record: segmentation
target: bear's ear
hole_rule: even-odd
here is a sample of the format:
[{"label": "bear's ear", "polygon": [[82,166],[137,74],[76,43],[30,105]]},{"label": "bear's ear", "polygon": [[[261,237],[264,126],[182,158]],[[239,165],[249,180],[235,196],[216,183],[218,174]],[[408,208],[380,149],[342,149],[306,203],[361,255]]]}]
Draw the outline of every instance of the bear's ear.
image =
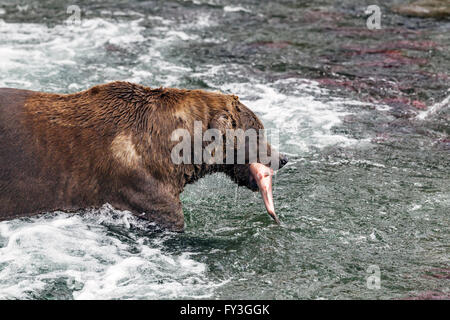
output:
[{"label": "bear's ear", "polygon": [[210,128],[218,129],[219,130],[223,133],[225,134],[226,130],[229,129],[233,129],[235,125],[235,121],[228,112],[221,112],[214,117],[210,123]]}]

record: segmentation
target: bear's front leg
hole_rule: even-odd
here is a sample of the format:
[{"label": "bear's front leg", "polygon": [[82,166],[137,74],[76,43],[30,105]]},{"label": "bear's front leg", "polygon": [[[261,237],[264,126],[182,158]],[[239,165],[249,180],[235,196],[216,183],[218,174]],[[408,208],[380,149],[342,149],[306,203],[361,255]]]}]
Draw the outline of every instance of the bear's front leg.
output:
[{"label": "bear's front leg", "polygon": [[135,180],[132,185],[123,185],[119,190],[119,192],[110,203],[115,207],[122,210],[128,210],[140,217],[156,223],[158,226],[171,231],[180,232],[184,231],[184,217],[181,202],[179,198],[179,191],[175,188],[168,184],[165,184],[154,179],[139,182]]}]

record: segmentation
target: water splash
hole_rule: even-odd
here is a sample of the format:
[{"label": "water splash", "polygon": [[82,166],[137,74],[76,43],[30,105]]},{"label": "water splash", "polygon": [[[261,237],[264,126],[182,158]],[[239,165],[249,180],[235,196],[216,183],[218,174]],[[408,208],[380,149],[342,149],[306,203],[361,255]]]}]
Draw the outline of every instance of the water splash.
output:
[{"label": "water splash", "polygon": [[212,295],[216,287],[222,285],[208,280],[206,265],[193,259],[192,253],[172,254],[165,252],[163,242],[172,236],[169,232],[158,238],[148,238],[146,235],[135,231],[148,229],[148,222],[140,220],[128,213],[115,210],[108,204],[98,210],[94,210],[82,215],[72,215],[65,213],[49,214],[34,218],[13,220],[0,223],[0,299],[61,298],[62,292],[65,297],[71,299],[145,299],[206,298]]}]

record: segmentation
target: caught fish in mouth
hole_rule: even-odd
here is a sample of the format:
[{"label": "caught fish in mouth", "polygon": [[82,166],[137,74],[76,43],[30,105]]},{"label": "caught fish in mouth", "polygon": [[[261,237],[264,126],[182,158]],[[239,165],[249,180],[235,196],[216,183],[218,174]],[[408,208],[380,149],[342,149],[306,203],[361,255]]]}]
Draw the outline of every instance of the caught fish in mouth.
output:
[{"label": "caught fish in mouth", "polygon": [[264,165],[260,163],[251,163],[250,166],[250,181],[256,183],[259,189],[264,202],[264,204],[269,215],[274,219],[277,224],[281,224],[275,212],[272,189],[272,178],[274,173],[273,169]]}]

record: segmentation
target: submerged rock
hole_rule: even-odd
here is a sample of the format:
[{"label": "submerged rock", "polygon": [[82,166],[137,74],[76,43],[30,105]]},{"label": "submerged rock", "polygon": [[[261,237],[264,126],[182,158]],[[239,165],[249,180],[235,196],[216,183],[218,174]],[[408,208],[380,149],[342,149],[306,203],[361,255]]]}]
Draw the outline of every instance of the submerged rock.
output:
[{"label": "submerged rock", "polygon": [[424,17],[441,18],[450,17],[450,2],[447,0],[419,0],[419,1],[411,2],[413,3],[396,6],[391,9],[395,12],[403,15],[419,17]]}]

